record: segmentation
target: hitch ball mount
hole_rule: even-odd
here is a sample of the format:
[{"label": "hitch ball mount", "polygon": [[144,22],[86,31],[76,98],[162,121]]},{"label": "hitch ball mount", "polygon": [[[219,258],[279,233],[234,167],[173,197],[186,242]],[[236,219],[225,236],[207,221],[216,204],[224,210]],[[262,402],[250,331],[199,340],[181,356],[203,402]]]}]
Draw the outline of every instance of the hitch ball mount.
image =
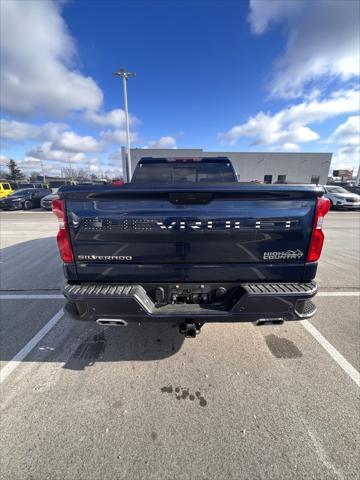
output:
[{"label": "hitch ball mount", "polygon": [[179,333],[185,335],[185,337],[191,338],[195,338],[200,332],[203,325],[203,323],[182,323],[179,328]]}]

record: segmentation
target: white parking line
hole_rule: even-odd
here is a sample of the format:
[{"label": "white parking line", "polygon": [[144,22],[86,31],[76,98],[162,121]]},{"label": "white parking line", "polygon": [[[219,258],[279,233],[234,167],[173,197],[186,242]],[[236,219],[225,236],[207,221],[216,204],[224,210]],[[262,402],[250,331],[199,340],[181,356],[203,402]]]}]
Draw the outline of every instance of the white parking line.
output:
[{"label": "white parking line", "polygon": [[318,342],[336,362],[347,374],[359,387],[360,385],[360,374],[328,341],[321,334],[308,320],[301,321],[301,324]]},{"label": "white parking line", "polygon": [[353,296],[356,297],[360,296],[360,292],[358,291],[333,291],[329,292],[323,291],[319,291],[316,296],[329,297],[338,297],[336,296],[342,297],[340,296],[349,297]]},{"label": "white parking line", "polygon": [[22,361],[30,352],[41,340],[56,324],[64,315],[63,309],[60,309],[41,329],[12,359],[1,369],[0,374],[0,384],[4,382],[9,375],[13,372]]}]

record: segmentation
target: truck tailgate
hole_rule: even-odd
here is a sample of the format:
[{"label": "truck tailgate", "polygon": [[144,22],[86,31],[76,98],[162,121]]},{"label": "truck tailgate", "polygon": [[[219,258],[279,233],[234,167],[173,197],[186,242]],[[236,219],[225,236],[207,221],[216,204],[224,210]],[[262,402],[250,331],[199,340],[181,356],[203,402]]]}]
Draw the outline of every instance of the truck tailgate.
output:
[{"label": "truck tailgate", "polygon": [[277,280],[302,281],[313,222],[316,200],[323,190],[314,186],[255,186],[210,187],[202,186],[153,189],[131,187],[125,188],[103,187],[99,189],[66,191],[62,194],[66,202],[67,216],[78,281],[134,282],[175,281],[238,281]]}]

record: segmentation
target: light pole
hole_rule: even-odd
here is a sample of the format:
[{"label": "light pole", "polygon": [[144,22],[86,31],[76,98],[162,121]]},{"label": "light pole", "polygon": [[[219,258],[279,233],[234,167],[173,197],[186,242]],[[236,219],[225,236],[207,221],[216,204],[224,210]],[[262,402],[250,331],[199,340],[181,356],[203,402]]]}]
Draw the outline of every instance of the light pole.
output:
[{"label": "light pole", "polygon": [[360,162],[359,164],[356,178],[356,186],[359,186],[360,184]]},{"label": "light pole", "polygon": [[72,164],[71,155],[69,155],[68,158],[69,167],[70,171],[71,180],[72,184],[74,180],[73,179],[73,173]]},{"label": "light pole", "polygon": [[131,178],[131,163],[130,142],[129,119],[128,111],[127,88],[127,82],[128,78],[136,76],[136,73],[130,72],[124,68],[120,68],[118,71],[113,73],[113,76],[118,76],[123,79],[124,101],[125,109],[126,127],[127,149],[127,171],[128,182]]}]

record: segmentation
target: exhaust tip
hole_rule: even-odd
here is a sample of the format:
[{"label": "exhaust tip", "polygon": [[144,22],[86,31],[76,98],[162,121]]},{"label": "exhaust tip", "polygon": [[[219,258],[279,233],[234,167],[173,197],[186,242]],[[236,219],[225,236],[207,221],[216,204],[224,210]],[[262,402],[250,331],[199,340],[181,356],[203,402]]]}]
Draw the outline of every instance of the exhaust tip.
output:
[{"label": "exhaust tip", "polygon": [[102,318],[96,320],[96,322],[100,325],[111,326],[124,327],[128,325],[128,324],[125,320],[119,319],[100,319]]},{"label": "exhaust tip", "polygon": [[255,322],[253,323],[257,326],[272,325],[280,325],[284,323],[284,319],[282,318],[262,318],[264,319],[259,319]]}]

